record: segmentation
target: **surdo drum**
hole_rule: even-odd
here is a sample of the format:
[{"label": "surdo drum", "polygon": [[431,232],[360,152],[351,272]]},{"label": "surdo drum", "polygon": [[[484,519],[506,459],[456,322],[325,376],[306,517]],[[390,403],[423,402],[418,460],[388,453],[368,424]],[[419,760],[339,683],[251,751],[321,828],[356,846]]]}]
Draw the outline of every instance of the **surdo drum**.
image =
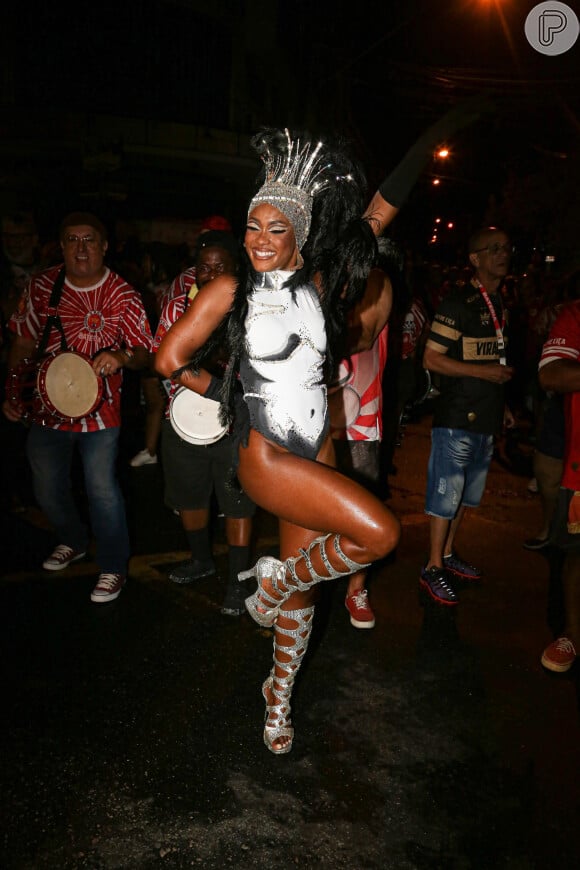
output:
[{"label": "surdo drum", "polygon": [[22,406],[24,419],[39,423],[62,422],[73,422],[94,412],[103,399],[103,381],[93,372],[91,360],[83,354],[73,350],[66,350],[51,354],[40,360],[24,360],[11,372],[9,400]]},{"label": "surdo drum", "polygon": [[221,439],[228,431],[228,427],[221,423],[219,417],[219,403],[184,387],[180,387],[174,395],[170,405],[170,422],[176,433],[184,440],[192,444],[205,445],[214,443]]}]

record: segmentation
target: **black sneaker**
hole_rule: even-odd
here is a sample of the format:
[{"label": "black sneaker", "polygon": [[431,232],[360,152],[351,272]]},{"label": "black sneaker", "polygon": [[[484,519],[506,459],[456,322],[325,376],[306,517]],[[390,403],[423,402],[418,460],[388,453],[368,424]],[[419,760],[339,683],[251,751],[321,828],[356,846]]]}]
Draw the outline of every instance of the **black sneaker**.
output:
[{"label": "black sneaker", "polygon": [[540,550],[548,546],[550,542],[549,538],[531,538],[533,539],[528,539],[523,543],[523,547],[528,550]]},{"label": "black sneaker", "polygon": [[443,563],[445,570],[458,577],[469,580],[481,580],[481,571],[458,557],[454,552],[451,555],[443,557]]},{"label": "black sneaker", "polygon": [[175,583],[185,585],[212,575],[216,573],[216,568],[212,558],[204,560],[190,559],[185,561],[174,566],[168,575],[170,580]]},{"label": "black sneaker", "polygon": [[445,569],[433,565],[431,568],[422,567],[420,577],[420,586],[428,593],[431,598],[439,604],[449,606],[453,606],[458,603],[457,596],[450,583]]},{"label": "black sneaker", "polygon": [[237,583],[234,585],[228,586],[226,590],[226,594],[222,605],[220,609],[221,614],[225,616],[238,617],[246,613],[245,600],[248,595],[245,585]]}]

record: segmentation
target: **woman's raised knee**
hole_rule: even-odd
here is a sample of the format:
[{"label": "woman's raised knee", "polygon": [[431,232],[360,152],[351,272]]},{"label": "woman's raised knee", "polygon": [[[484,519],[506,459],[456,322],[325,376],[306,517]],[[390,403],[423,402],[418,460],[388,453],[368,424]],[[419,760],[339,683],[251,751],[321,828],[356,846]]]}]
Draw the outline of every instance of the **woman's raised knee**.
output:
[{"label": "woman's raised knee", "polygon": [[386,557],[395,549],[399,542],[401,533],[401,528],[400,523],[396,517],[390,513],[385,521],[378,526],[368,546],[370,554],[369,561],[376,561]]}]

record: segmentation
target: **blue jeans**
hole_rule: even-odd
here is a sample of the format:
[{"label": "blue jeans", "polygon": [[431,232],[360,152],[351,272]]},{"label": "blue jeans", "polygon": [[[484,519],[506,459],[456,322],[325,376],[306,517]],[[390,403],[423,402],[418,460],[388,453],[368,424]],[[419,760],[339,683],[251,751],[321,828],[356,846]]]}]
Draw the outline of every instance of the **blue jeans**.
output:
[{"label": "blue jeans", "polygon": [[55,430],[33,424],[28,434],[27,453],[32,471],[35,498],[57,535],[59,544],[65,544],[77,551],[86,551],[88,543],[88,532],[79,515],[71,488],[71,468],[74,449],[78,447],[82,463],[91,525],[96,545],[96,561],[101,572],[126,573],[129,556],[129,540],[124,501],[116,474],[116,462],[118,451],[119,427],[90,432],[75,432]]},{"label": "blue jeans", "polygon": [[460,506],[477,507],[484,493],[487,475],[493,452],[493,436],[456,429],[438,428],[432,428],[431,439],[432,443],[429,461],[426,498],[426,514],[449,520],[454,519]]}]

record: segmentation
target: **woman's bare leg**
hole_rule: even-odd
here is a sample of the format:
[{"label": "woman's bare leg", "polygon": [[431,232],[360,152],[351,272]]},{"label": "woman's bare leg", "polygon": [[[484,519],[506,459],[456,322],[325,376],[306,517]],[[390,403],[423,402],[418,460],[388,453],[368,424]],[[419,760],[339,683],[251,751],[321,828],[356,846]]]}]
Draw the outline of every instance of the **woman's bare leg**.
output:
[{"label": "woman's bare leg", "polygon": [[[267,716],[264,732],[264,743],[275,754],[284,754],[290,751],[294,734],[291,722],[291,695],[295,678],[302,663],[312,629],[314,616],[314,606],[319,596],[318,586],[313,586],[309,591],[297,591],[283,604],[273,628],[273,666],[262,688],[267,707]],[[318,535],[317,531],[307,530],[285,521],[279,521],[280,558],[285,560],[309,545]]]},{"label": "woman's bare leg", "polygon": [[342,549],[349,558],[360,563],[371,562],[384,557],[393,550],[399,539],[399,523],[388,507],[360,485],[346,477],[324,462],[325,455],[334,456],[333,447],[324,445],[316,462],[298,457],[273,445],[252,430],[247,448],[241,448],[238,475],[243,488],[256,503],[274,515],[304,529],[340,535]]},{"label": "woman's bare leg", "polygon": [[294,730],[291,723],[291,709],[290,700],[295,678],[302,663],[311,634],[315,608],[312,606],[280,611],[274,630],[273,666],[262,688],[267,707],[267,716],[264,731],[264,743],[274,754],[283,754],[290,751],[294,734]]},{"label": "woman's bare leg", "polygon": [[[280,542],[280,556],[282,560],[295,559],[300,552],[309,550],[322,532],[329,531],[340,536],[344,551],[369,560],[381,557],[397,545],[399,530],[397,521],[388,509],[361,487],[334,471],[334,450],[330,438],[324,445],[315,464],[278,450],[258,436],[250,439],[249,453],[242,450],[243,459],[240,463],[240,481],[250,496],[265,509],[279,516]],[[290,751],[293,737],[290,715],[290,699],[293,683],[304,656],[312,628],[314,602],[319,594],[314,582],[311,587],[294,592],[282,605],[274,626],[274,662],[272,670],[263,687],[268,713],[263,739],[272,753],[281,754]],[[313,563],[318,571],[326,571],[326,564],[313,553]],[[312,520],[312,527],[305,526]],[[269,486],[268,480],[276,482]]]},{"label": "woman's bare leg", "polygon": [[[346,575],[390,553],[398,543],[399,523],[387,507],[364,488],[324,463],[327,455],[332,462],[334,453],[330,440],[323,447],[316,462],[303,459],[273,445],[255,432],[251,432],[248,447],[240,450],[239,478],[244,489],[255,502],[282,520],[300,528],[328,535],[328,541],[313,541],[307,553],[296,552],[287,564],[286,593],[278,598],[286,597],[289,590],[324,579]],[[262,585],[265,591],[270,592],[267,583]]]}]

